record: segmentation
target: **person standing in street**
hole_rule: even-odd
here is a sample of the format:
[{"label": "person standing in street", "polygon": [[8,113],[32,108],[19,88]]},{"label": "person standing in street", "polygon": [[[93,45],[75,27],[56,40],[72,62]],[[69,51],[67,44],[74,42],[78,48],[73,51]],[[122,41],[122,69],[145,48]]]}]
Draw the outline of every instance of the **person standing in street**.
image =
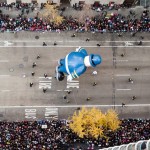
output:
[{"label": "person standing in street", "polygon": [[47,89],[47,88],[44,87],[43,89],[43,93],[46,93]]},{"label": "person standing in street", "polygon": [[40,55],[37,55],[37,59],[41,58],[40,57]]},{"label": "person standing in street", "polygon": [[44,72],[44,77],[47,78],[47,74],[45,73]]},{"label": "person standing in street", "polygon": [[32,68],[36,67],[36,62],[33,62]]},{"label": "person standing in street", "polygon": [[34,76],[35,74],[35,72],[31,72],[31,75]]},{"label": "person standing in street", "polygon": [[30,87],[34,86],[33,85],[32,81],[31,83],[30,81]]}]

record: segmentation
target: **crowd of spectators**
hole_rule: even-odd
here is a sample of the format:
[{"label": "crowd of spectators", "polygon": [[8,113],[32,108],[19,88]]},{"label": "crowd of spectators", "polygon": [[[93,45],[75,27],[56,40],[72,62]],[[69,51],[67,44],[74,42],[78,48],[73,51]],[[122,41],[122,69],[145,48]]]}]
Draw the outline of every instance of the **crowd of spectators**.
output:
[{"label": "crowd of spectators", "polygon": [[13,3],[9,4],[2,2],[4,3],[0,3],[0,7],[2,7],[6,9],[6,10],[10,10],[14,9],[17,10],[30,9],[33,11],[34,9],[37,5],[36,3]]},{"label": "crowd of spectators", "polygon": [[[99,11],[108,10],[106,11],[113,10],[117,10],[121,8],[128,8],[132,6],[128,6],[123,4],[117,4],[114,2],[112,2],[112,1],[107,4],[101,4],[100,2],[96,1],[95,0],[94,4],[90,5],[86,5],[90,7],[91,7],[92,10],[95,10],[99,12]],[[76,10],[80,10],[81,11],[84,7],[84,2],[83,1],[79,1],[79,3],[77,3],[73,4],[73,8]]]},{"label": "crowd of spectators", "polygon": [[117,145],[126,144],[132,142],[137,142],[135,141],[150,139],[150,119],[145,120],[137,119],[123,119],[120,128],[115,132],[108,131],[107,135],[109,139],[101,138],[96,139],[98,140],[84,138],[82,139],[80,138],[74,133],[69,129],[69,123],[67,120],[45,121],[36,121],[28,122],[30,121],[14,122],[0,122],[0,149],[23,150],[95,150],[96,148],[100,148],[113,146]]},{"label": "crowd of spectators", "polygon": [[[101,14],[91,18],[87,16],[83,22],[78,22],[80,21],[76,18],[71,17],[73,16],[67,17],[64,16],[64,21],[60,24],[58,25],[52,22],[49,22],[51,23],[45,21],[37,15],[33,18],[27,17],[28,16],[22,14],[26,13],[29,14],[28,13],[34,9],[34,6],[30,6],[30,11],[28,8],[28,4],[19,4],[18,6],[14,5],[18,8],[16,9],[21,9],[21,13],[18,17],[14,18],[8,15],[1,13],[0,14],[0,31],[2,32],[7,31],[11,31],[15,32],[23,30],[28,31],[54,31],[58,32],[63,31],[70,31],[70,30],[78,32],[83,32],[87,31],[96,32],[102,32],[100,33],[107,32],[141,32],[139,31],[149,32],[150,30],[150,23],[149,12],[148,10],[144,10],[140,18],[136,18],[136,14],[131,11],[129,15],[126,17],[120,14],[114,13],[108,15],[106,11],[102,12]],[[0,5],[2,7],[9,7],[4,5]],[[10,7],[13,5],[9,6]],[[26,12],[25,11],[26,8]]]}]

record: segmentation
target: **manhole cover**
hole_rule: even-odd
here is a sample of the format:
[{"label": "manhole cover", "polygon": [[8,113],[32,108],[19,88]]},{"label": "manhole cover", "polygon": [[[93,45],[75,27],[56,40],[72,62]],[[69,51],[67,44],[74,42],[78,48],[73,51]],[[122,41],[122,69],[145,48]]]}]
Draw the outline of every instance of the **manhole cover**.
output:
[{"label": "manhole cover", "polygon": [[28,56],[26,56],[22,59],[26,62],[28,62]]},{"label": "manhole cover", "polygon": [[10,68],[9,71],[12,72],[15,70],[12,68]]},{"label": "manhole cover", "polygon": [[23,64],[19,64],[19,68],[23,68],[25,66]]},{"label": "manhole cover", "polygon": [[3,114],[0,114],[0,117],[3,117]]},{"label": "manhole cover", "polygon": [[35,36],[35,39],[39,39],[39,36]]}]

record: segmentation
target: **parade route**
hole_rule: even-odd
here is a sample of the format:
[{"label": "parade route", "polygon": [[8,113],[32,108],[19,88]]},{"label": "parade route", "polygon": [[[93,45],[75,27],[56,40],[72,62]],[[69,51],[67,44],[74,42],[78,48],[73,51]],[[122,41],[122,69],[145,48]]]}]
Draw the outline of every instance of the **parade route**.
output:
[{"label": "parade route", "polygon": [[[52,108],[58,108],[54,115],[62,118],[70,116],[77,108],[82,106],[89,107],[97,106],[104,111],[108,108],[114,108],[119,112],[122,117],[131,116],[136,116],[140,113],[142,118],[149,112],[150,108],[149,100],[150,96],[149,90],[150,88],[150,72],[149,68],[150,60],[150,49],[149,51],[150,43],[149,39],[143,40],[143,45],[137,45],[137,40],[133,40],[121,39],[123,40],[113,39],[101,40],[93,39],[88,42],[82,39],[73,39],[67,40],[58,39],[56,47],[52,44],[57,40],[48,39],[43,36],[42,40],[30,40],[27,38],[22,41],[5,38],[6,40],[0,42],[0,84],[0,119],[11,119],[11,113],[18,113],[17,119],[38,119],[42,118],[41,112],[45,112],[45,108],[50,109],[49,112],[53,112]],[[95,68],[89,68],[83,76],[68,83],[66,79],[61,82],[56,81],[55,77],[55,68],[59,59],[64,58],[66,54],[80,46],[86,48],[89,54],[94,53],[101,55],[103,60],[101,65]],[[95,69],[99,73],[96,75],[91,75]],[[31,114],[26,117],[26,109],[28,109]],[[128,82],[129,77],[135,82],[133,84]],[[33,69],[32,66],[33,62],[36,62],[37,66]],[[48,89],[44,94],[42,90],[44,87]],[[40,111],[34,115],[35,111],[34,107]],[[43,41],[47,43],[47,46],[42,46]],[[67,95],[67,100],[62,99],[64,95]],[[139,67],[139,71],[135,71],[135,67]],[[31,76],[31,72],[35,72],[35,76]],[[133,96],[137,96],[135,100],[131,100]],[[33,82],[33,86],[30,88],[30,82]],[[36,59],[37,55],[41,55],[39,59]],[[48,75],[45,79],[44,72]],[[123,102],[126,107],[121,107]],[[98,85],[93,86],[94,81]],[[72,93],[67,94],[68,89]],[[91,98],[89,101],[85,100],[89,97]],[[100,47],[95,44],[101,43]],[[14,114],[13,120],[16,116]],[[53,116],[53,113],[49,114]],[[123,57],[120,55],[124,54]]]}]

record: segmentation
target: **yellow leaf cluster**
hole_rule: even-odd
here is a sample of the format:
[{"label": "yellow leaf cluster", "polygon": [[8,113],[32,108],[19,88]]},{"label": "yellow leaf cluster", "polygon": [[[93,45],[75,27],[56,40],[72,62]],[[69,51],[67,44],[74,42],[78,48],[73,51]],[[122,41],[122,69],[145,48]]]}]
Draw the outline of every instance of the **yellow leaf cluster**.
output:
[{"label": "yellow leaf cluster", "polygon": [[64,20],[62,16],[60,16],[58,12],[57,5],[54,5],[46,4],[44,9],[43,12],[39,15],[48,22],[53,22],[57,25],[61,24],[63,20]]},{"label": "yellow leaf cluster", "polygon": [[70,126],[70,129],[74,132],[80,137],[82,138],[85,137],[96,138],[96,140],[99,136],[102,137],[106,137],[105,132],[106,130],[110,130],[114,131],[119,128],[120,122],[118,118],[118,117],[117,113],[113,110],[108,110],[105,114],[101,112],[101,110],[95,108],[89,109],[83,107],[78,113],[76,112],[74,112],[73,116],[70,118],[72,121],[69,126]]},{"label": "yellow leaf cluster", "polygon": [[112,109],[109,109],[105,115],[106,115],[107,120],[106,120],[108,128],[113,131],[117,130],[118,129],[121,122],[120,121],[118,118],[118,114]]}]

